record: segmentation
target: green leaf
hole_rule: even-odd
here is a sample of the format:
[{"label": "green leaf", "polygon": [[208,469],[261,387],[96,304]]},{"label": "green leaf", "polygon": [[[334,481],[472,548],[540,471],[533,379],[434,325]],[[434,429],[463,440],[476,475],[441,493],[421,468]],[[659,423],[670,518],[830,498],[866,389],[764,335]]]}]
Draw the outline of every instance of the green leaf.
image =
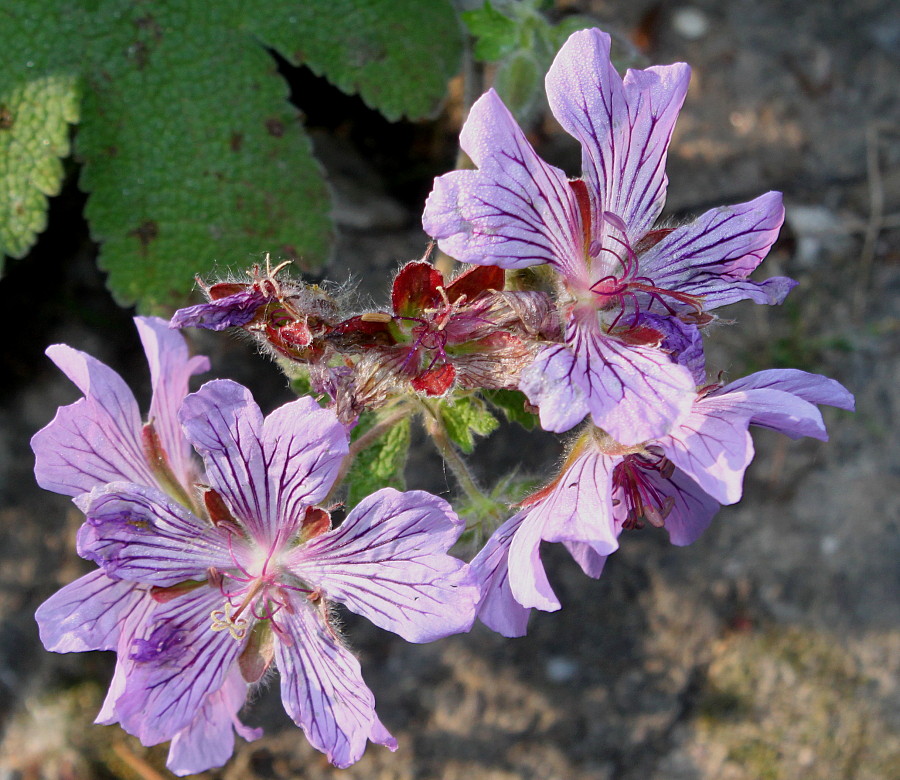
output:
[{"label": "green leaf", "polygon": [[596,20],[591,17],[582,15],[573,15],[564,18],[556,25],[552,25],[548,26],[548,31],[552,41],[554,51],[558,50],[572,34],[580,30],[593,28],[598,26]]},{"label": "green leaf", "polygon": [[490,404],[501,410],[509,421],[518,423],[528,430],[533,430],[538,420],[538,416],[528,411],[526,406],[527,400],[525,394],[519,391],[500,389],[480,391]]},{"label": "green leaf", "polygon": [[[384,487],[392,487],[401,490],[405,487],[403,471],[405,466],[410,442],[410,418],[405,418],[357,455],[348,475],[348,485],[347,508],[351,509],[365,497]],[[378,421],[378,415],[371,412],[364,412],[350,437],[355,441]]]},{"label": "green leaf", "polygon": [[445,95],[448,80],[461,69],[462,31],[452,5],[446,0],[332,0],[303,1],[274,0],[265,4],[263,12],[254,4],[247,4],[246,26],[263,41],[297,66],[303,63],[347,93],[358,93],[366,103],[394,121],[401,117],[418,118],[432,115]]},{"label": "green leaf", "polygon": [[518,23],[499,11],[487,0],[482,8],[464,12],[461,16],[471,35],[476,38],[474,54],[477,59],[484,62],[497,62],[517,48],[520,35]]},{"label": "green leaf", "polygon": [[438,409],[449,438],[455,443],[466,453],[471,453],[474,448],[474,434],[487,435],[494,431],[499,425],[499,421],[490,412],[483,401],[475,396],[465,396],[453,401],[440,401]]},{"label": "green leaf", "polygon": [[542,96],[542,82],[546,71],[530,52],[519,50],[504,60],[498,68],[494,80],[494,85],[499,95],[520,123],[525,123],[533,110],[537,107]]},{"label": "green leaf", "polygon": [[46,225],[47,197],[58,194],[63,178],[62,158],[69,154],[69,126],[79,120],[79,88],[77,70],[54,61],[61,44],[56,33],[58,28],[57,11],[51,4],[14,4],[0,9],[0,158],[0,264],[3,254],[18,258],[26,254]]},{"label": "green leaf", "polygon": [[318,267],[325,257],[329,243],[328,194],[296,111],[286,103],[287,89],[268,54],[238,28],[239,16],[231,4],[165,1],[148,5],[123,0],[103,3],[92,22],[100,32],[92,47],[93,64],[86,79],[83,120],[76,149],[85,162],[80,185],[91,194],[86,209],[93,236],[102,243],[99,265],[109,271],[108,285],[122,305],[138,301],[144,310],[160,310],[183,302],[196,274],[208,275],[218,266],[242,268],[271,251],[274,259],[299,258],[301,268]]}]

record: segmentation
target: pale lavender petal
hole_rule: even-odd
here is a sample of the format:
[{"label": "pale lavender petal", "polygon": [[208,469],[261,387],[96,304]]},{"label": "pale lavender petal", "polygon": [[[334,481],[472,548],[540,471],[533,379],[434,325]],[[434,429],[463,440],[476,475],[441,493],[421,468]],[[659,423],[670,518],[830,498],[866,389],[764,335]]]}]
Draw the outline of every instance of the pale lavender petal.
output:
[{"label": "pale lavender petal", "polygon": [[597,553],[593,546],[583,542],[573,541],[564,541],[563,544],[573,558],[579,565],[586,575],[595,579],[600,577],[603,571],[608,555],[602,555]]},{"label": "pale lavender petal", "polygon": [[573,541],[587,543],[599,555],[609,555],[618,548],[618,534],[613,517],[612,495],[613,487],[612,474],[622,456],[610,456],[591,449],[570,462],[550,492],[536,504],[532,516],[539,515],[543,524],[541,536],[544,541],[554,542]]},{"label": "pale lavender petal", "polygon": [[504,636],[511,637],[525,636],[531,609],[523,607],[513,596],[509,584],[508,556],[511,541],[528,512],[519,512],[504,523],[494,532],[470,564],[471,571],[481,590],[481,599],[478,605],[477,617],[488,627]]},{"label": "pale lavender petal", "polygon": [[566,276],[584,274],[584,241],[577,201],[565,174],[538,157],[508,110],[494,91],[490,90],[473,105],[461,135],[461,145],[478,167],[479,171],[457,171],[438,178],[426,204],[423,220],[424,230],[437,239],[440,249],[460,261],[481,264],[495,264],[505,268],[520,268],[540,263],[552,263]]},{"label": "pale lavender petal", "polygon": [[581,422],[589,411],[586,399],[587,394],[580,384],[573,381],[572,377],[578,373],[575,355],[566,345],[552,345],[542,349],[533,363],[523,371],[519,387],[526,395],[531,403],[539,407],[541,427],[548,431],[563,432],[569,430]]},{"label": "pale lavender petal", "polygon": [[607,556],[618,548],[618,530],[613,517],[612,494],[612,473],[619,459],[591,450],[573,459],[558,479],[537,502],[527,508],[519,529],[511,541],[509,555],[509,582],[512,595],[523,606],[554,612],[560,606],[549,584],[539,556],[539,542],[578,542],[588,545],[597,556]]},{"label": "pale lavender petal", "polygon": [[238,732],[246,741],[253,741],[262,736],[262,729],[249,729],[239,721],[237,715],[247,698],[248,685],[242,678],[238,667],[233,667],[221,689],[208,696],[190,725],[176,734],[171,743],[166,765],[175,775],[180,776],[202,772],[208,769],[224,765],[232,755],[234,747],[234,731]]},{"label": "pale lavender petal", "polygon": [[279,520],[274,513],[275,506],[267,472],[268,464],[262,441],[263,417],[249,390],[231,380],[214,380],[203,385],[198,392],[188,395],[181,409],[180,418],[188,439],[203,457],[208,481],[226,500],[235,516],[257,540],[267,540],[270,528]]},{"label": "pale lavender petal", "polygon": [[514,535],[510,544],[507,564],[509,571],[509,585],[513,598],[525,608],[535,608],[545,611],[558,611],[561,606],[549,582],[540,557],[540,544],[542,540],[543,519],[537,511],[538,506],[528,507],[518,530]]},{"label": "pale lavender petal", "polygon": [[[764,304],[780,304],[796,282],[783,277],[774,277],[759,283],[747,279],[765,257],[777,237],[784,218],[784,211],[780,192],[769,192],[749,202],[733,206],[718,207],[707,212],[694,221],[671,232],[641,256],[641,273],[651,278],[657,287],[701,297],[704,309],[709,310],[745,299]],[[645,307],[664,314],[665,309],[659,300],[647,298]],[[688,311],[691,306],[666,297],[665,303],[674,308]]]},{"label": "pale lavender petal", "polygon": [[749,424],[766,427],[784,434],[794,439],[809,437],[827,441],[827,431],[821,414],[817,407],[795,394],[775,389],[751,389],[731,391],[730,385],[721,392],[710,395],[710,399],[734,403],[736,398],[749,417]]},{"label": "pale lavender petal", "polygon": [[155,485],[155,479],[147,465],[141,441],[142,420],[132,392],[117,373],[93,357],[65,345],[55,345],[47,348],[47,354],[86,396],[68,406],[60,407],[53,421],[35,435],[30,442],[35,454],[35,475],[38,483],[45,489],[72,496],[86,492],[98,485],[113,481],[124,480]]},{"label": "pale lavender petal", "polygon": [[696,386],[704,385],[706,380],[705,358],[702,334],[696,325],[686,323],[676,317],[653,314],[644,314],[640,319],[640,325],[647,326],[665,335],[660,348],[671,355],[672,359],[689,370]]},{"label": "pale lavender petal", "polygon": [[304,397],[280,407],[265,419],[262,432],[272,510],[269,519],[272,524],[268,529],[268,538],[274,538],[276,532],[288,533],[290,524],[302,520],[306,508],[325,499],[338,475],[343,460],[348,452],[348,434],[331,409],[322,409],[312,397]]},{"label": "pale lavender petal", "polygon": [[38,608],[35,615],[39,628],[41,640],[47,650],[60,653],[96,650],[115,650],[123,623],[134,607],[146,594],[146,589],[140,589],[132,582],[112,579],[101,570],[96,570],[67,585],[53,595]]},{"label": "pale lavender petal", "polygon": [[141,597],[124,617],[116,647],[117,657],[113,676],[101,709],[93,722],[103,725],[118,723],[119,717],[116,705],[126,688],[128,678],[134,667],[134,661],[130,656],[132,644],[136,636],[143,634],[149,617],[158,605],[149,591],[141,589]]},{"label": "pale lavender petal", "polygon": [[425,642],[469,629],[474,619],[478,593],[465,563],[446,554],[465,526],[444,500],[423,491],[400,492],[386,487],[367,497],[354,508],[338,528],[319,536],[297,549],[289,560],[288,567],[302,580],[323,591],[329,599],[341,602],[358,614],[412,642]]},{"label": "pale lavender petal", "polygon": [[219,691],[237,660],[246,640],[234,640],[227,631],[211,631],[211,612],[222,608],[223,598],[218,591],[209,586],[187,592],[167,603],[159,605],[145,627],[143,636],[133,640],[130,656],[135,662],[128,677],[126,690],[116,703],[120,723],[125,729],[139,738],[144,745],[153,745],[173,738],[177,733],[191,724],[209,695]]},{"label": "pale lavender petal", "polygon": [[184,338],[170,329],[166,321],[156,317],[136,317],[135,322],[149,363],[153,392],[150,409],[149,418],[159,436],[175,476],[185,486],[189,486],[194,479],[195,469],[191,462],[191,449],[180,426],[177,413],[188,391],[188,384],[191,377],[209,370],[210,366],[208,358],[201,356],[190,357]]},{"label": "pale lavender petal", "polygon": [[744,471],[753,458],[754,448],[748,429],[751,412],[743,407],[744,399],[736,396],[732,399],[702,399],[676,429],[658,442],[667,457],[697,483],[700,487],[721,504],[733,504],[741,498]]},{"label": "pale lavender petal", "polygon": [[280,673],[282,700],[288,714],[303,730],[312,746],[323,752],[336,767],[344,768],[358,761],[365,750],[368,740],[396,751],[397,743],[380,722],[376,714],[374,697],[362,678],[359,662],[338,640],[321,618],[308,604],[299,604],[293,614],[282,610],[278,619],[280,627],[290,638],[290,644],[283,641],[276,643],[276,663]]},{"label": "pale lavender petal", "polygon": [[173,328],[196,327],[217,331],[221,331],[231,327],[239,327],[253,320],[258,310],[266,301],[266,297],[257,289],[249,287],[234,294],[213,301],[184,308],[176,311],[169,326]]},{"label": "pale lavender petal", "polygon": [[686,64],[653,67],[643,71],[629,70],[623,82],[610,61],[610,37],[594,28],[574,33],[562,47],[547,75],[546,86],[550,107],[560,124],[581,143],[583,172],[588,191],[592,196],[592,221],[598,227],[604,211],[614,213],[626,224],[629,242],[633,245],[653,224],[663,207],[667,182],[664,168],[667,149],[678,113],[684,100],[691,74]]},{"label": "pale lavender petal", "polygon": [[671,477],[665,480],[658,472],[647,474],[647,478],[663,499],[670,497],[674,499],[671,510],[665,518],[665,528],[669,535],[671,543],[678,546],[686,546],[697,540],[710,524],[713,517],[719,510],[720,504],[699,487],[692,479],[676,468]]},{"label": "pale lavender petal", "polygon": [[664,435],[688,412],[695,396],[694,379],[686,368],[671,361],[667,354],[658,349],[624,344],[602,333],[595,312],[576,309],[566,328],[566,341],[575,361],[567,361],[559,346],[549,348],[538,356],[538,360],[524,372],[520,386],[531,402],[540,407],[542,428],[560,433],[581,421],[579,415],[586,405],[595,424],[623,444],[632,445]]},{"label": "pale lavender petal", "polygon": [[120,482],[106,485],[76,499],[86,516],[86,523],[78,533],[78,554],[99,564],[109,576],[164,587],[188,580],[204,580],[208,568],[226,569],[234,565],[227,543],[226,535],[198,518],[155,488]]},{"label": "pale lavender petal", "polygon": [[824,440],[826,435],[820,412],[814,405],[790,393],[769,389],[753,389],[708,395],[698,400],[691,413],[678,428],[660,442],[668,458],[697,482],[699,486],[720,503],[730,505],[741,498],[743,474],[753,457],[752,439],[747,429],[750,423],[758,418],[762,424],[795,436],[810,436]]},{"label": "pale lavender petal", "polygon": [[851,411],[856,407],[853,395],[837,381],[824,376],[795,369],[771,369],[762,371],[737,379],[722,389],[714,392],[713,395],[751,389],[773,389],[793,394],[813,404],[824,404]]}]

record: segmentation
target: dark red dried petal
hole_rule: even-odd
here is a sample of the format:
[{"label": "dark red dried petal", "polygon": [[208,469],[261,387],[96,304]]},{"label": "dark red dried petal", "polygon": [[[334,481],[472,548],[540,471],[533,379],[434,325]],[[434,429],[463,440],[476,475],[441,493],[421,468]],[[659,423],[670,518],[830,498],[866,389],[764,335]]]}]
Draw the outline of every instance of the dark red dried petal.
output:
[{"label": "dark red dried petal", "polygon": [[213,284],[206,289],[206,294],[210,300],[218,300],[242,292],[251,286],[249,283],[236,283],[220,282]]},{"label": "dark red dried petal", "polygon": [[634,247],[635,254],[640,254],[647,251],[658,243],[676,228],[665,228],[650,231],[638,240]]},{"label": "dark red dried petal", "polygon": [[166,587],[154,586],[150,588],[150,594],[152,599],[158,603],[166,603],[182,595],[207,584],[205,581],[187,581],[175,585]]},{"label": "dark red dried petal", "polygon": [[336,325],[327,335],[327,339],[337,350],[354,350],[394,346],[397,342],[391,329],[392,318],[387,314],[387,321],[367,319],[365,314],[352,317]]},{"label": "dark red dried petal", "polygon": [[323,509],[316,507],[309,507],[306,511],[304,518],[301,525],[301,541],[307,541],[324,533],[331,529],[331,518],[329,512]]},{"label": "dark red dried petal", "polygon": [[412,386],[416,391],[425,393],[433,396],[442,395],[448,391],[452,385],[456,375],[456,371],[452,364],[446,363],[438,367],[424,372],[412,380]]},{"label": "dark red dried petal", "polygon": [[426,309],[439,307],[443,301],[438,289],[443,283],[443,276],[431,263],[420,261],[413,261],[406,264],[400,271],[394,281],[392,289],[392,303],[394,311],[398,316],[411,317],[418,315]]},{"label": "dark red dried petal", "polygon": [[465,295],[467,303],[472,301],[484,291],[503,291],[505,284],[505,271],[498,266],[490,265],[474,267],[457,276],[446,289],[447,296],[450,303],[454,303]]},{"label": "dark red dried petal", "polygon": [[210,487],[201,487],[204,504],[209,518],[213,525],[217,526],[224,522],[232,526],[236,526],[237,522],[231,512],[221,495],[214,489]]},{"label": "dark red dried petal", "polygon": [[653,347],[658,346],[662,343],[664,336],[661,332],[647,326],[638,326],[621,331],[616,331],[614,335],[620,340],[625,343],[634,346],[649,346]]}]

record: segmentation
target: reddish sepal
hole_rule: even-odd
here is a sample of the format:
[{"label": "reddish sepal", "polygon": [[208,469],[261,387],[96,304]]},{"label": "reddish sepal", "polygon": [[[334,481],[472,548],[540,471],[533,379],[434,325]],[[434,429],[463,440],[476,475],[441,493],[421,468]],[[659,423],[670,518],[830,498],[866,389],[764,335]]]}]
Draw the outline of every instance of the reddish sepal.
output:
[{"label": "reddish sepal", "polygon": [[485,291],[503,291],[505,284],[505,271],[498,266],[490,265],[474,267],[457,276],[446,289],[447,298],[450,303],[454,303],[464,296],[466,301],[470,303]]},{"label": "reddish sepal", "polygon": [[415,390],[419,392],[423,392],[431,396],[442,395],[448,391],[453,384],[456,374],[456,370],[453,365],[448,362],[436,368],[431,369],[424,372],[412,380],[412,385]]},{"label": "reddish sepal", "polygon": [[394,311],[398,316],[407,317],[413,317],[427,309],[435,308],[441,305],[443,301],[438,289],[443,283],[443,276],[431,263],[420,261],[413,261],[406,264],[400,271],[394,281],[392,289],[392,304]]}]

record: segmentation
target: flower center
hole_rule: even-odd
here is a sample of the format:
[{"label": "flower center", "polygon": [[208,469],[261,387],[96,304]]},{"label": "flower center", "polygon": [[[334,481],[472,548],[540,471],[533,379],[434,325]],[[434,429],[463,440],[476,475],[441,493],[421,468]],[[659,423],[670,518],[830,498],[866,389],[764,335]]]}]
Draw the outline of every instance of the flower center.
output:
[{"label": "flower center", "polygon": [[613,474],[613,485],[617,496],[613,504],[624,503],[626,515],[623,525],[624,529],[641,529],[645,521],[656,527],[663,527],[666,519],[675,504],[675,498],[662,492],[658,483],[659,477],[668,481],[674,470],[674,464],[663,456],[649,452],[643,455],[629,454],[617,466]]},{"label": "flower center", "polygon": [[[288,591],[295,590],[309,594],[311,589],[287,585],[283,580],[282,571],[276,559],[283,545],[282,533],[279,531],[268,550],[256,548],[257,556],[248,556],[256,545],[248,544],[243,532],[234,525],[219,524],[227,535],[229,552],[233,563],[233,569],[222,572],[212,568],[208,573],[209,584],[218,588],[224,598],[222,607],[213,610],[210,614],[212,632],[226,631],[237,641],[243,640],[257,621],[269,621],[276,633],[283,633],[273,617],[283,609],[292,612]],[[242,543],[236,551],[234,544],[234,537],[239,537]]]},{"label": "flower center", "polygon": [[672,301],[692,308],[694,317],[702,318],[703,306],[699,296],[657,286],[651,278],[639,274],[639,256],[671,232],[667,229],[651,231],[638,241],[636,248],[632,247],[627,237],[627,225],[619,216],[611,212],[603,212],[600,225],[593,225],[589,193],[583,180],[572,180],[568,183],[575,196],[581,222],[585,258],[589,268],[595,263],[611,270],[588,287],[590,303],[596,308],[613,315],[604,322],[608,331],[618,330],[622,336],[638,329],[642,312],[647,312],[655,301],[671,316],[686,314],[673,307]]}]

